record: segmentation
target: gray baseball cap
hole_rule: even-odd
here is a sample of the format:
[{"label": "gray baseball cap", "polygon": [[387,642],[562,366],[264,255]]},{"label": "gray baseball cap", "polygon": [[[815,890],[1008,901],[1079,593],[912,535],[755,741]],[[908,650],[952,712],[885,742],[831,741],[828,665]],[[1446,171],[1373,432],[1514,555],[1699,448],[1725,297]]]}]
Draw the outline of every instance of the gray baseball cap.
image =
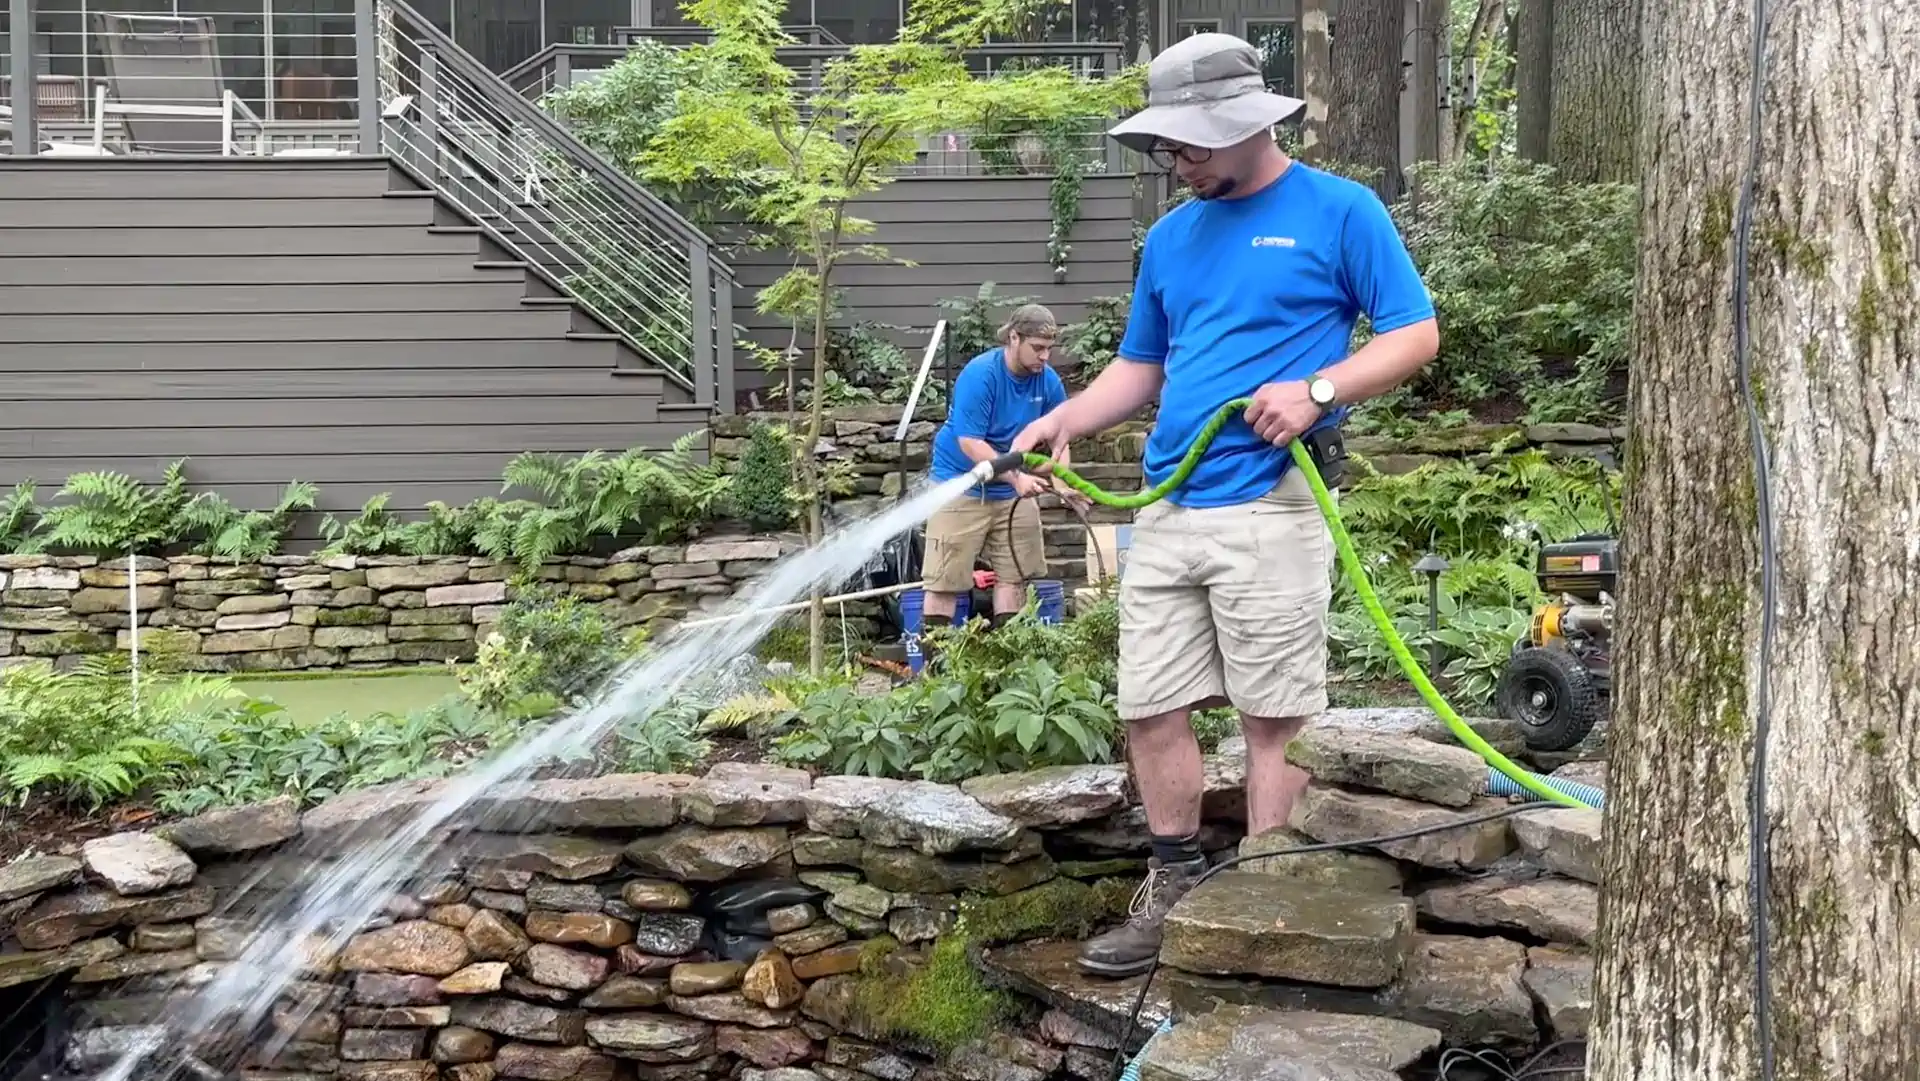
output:
[{"label": "gray baseball cap", "polygon": [[1249,43],[1234,35],[1200,32],[1165,48],[1148,66],[1148,106],[1110,129],[1108,134],[1128,148],[1145,153],[1159,140],[1211,149],[1234,145],[1280,123],[1305,107],[1305,100],[1270,93],[1266,88],[1259,52]]}]

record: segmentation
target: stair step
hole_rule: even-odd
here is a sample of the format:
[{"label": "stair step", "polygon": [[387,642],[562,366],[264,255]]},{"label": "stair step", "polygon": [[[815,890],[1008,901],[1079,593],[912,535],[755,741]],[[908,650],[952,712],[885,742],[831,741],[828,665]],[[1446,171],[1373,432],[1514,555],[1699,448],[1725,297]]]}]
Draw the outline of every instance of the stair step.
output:
[{"label": "stair step", "polygon": [[552,296],[526,296],[519,299],[519,303],[526,306],[544,308],[568,308],[574,306],[575,302],[572,298]]},{"label": "stair step", "polygon": [[506,270],[519,270],[524,271],[529,269],[529,265],[525,261],[517,260],[476,260],[473,265],[477,269]]},{"label": "stair step", "polygon": [[430,199],[435,197],[437,193],[427,189],[390,189],[381,194],[386,198],[423,198]]},{"label": "stair step", "polygon": [[428,225],[427,232],[434,235],[484,235],[485,230],[478,226],[472,225]]},{"label": "stair step", "polygon": [[[613,333],[606,333],[575,331],[567,331],[564,336],[569,340],[618,342],[622,340],[620,335]],[[523,303],[527,302],[523,298]]]}]

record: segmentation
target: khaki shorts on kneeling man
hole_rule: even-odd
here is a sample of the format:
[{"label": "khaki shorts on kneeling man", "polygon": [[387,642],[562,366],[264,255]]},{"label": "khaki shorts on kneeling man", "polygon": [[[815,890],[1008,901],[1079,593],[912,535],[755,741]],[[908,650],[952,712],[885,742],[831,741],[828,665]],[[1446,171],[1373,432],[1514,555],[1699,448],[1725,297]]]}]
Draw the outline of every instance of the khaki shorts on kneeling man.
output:
[{"label": "khaki shorts on kneeling man", "polygon": [[959,594],[972,591],[975,562],[984,556],[1000,584],[1017,585],[1047,575],[1044,535],[1038,506],[1034,499],[992,500],[965,495],[934,513],[925,527],[924,588],[934,592]]},{"label": "khaki shorts on kneeling man", "polygon": [[1120,590],[1119,716],[1127,722],[1180,710],[1230,704],[1247,715],[1273,719],[1309,717],[1326,709],[1327,631],[1333,552],[1331,537],[1303,473],[1289,468],[1275,488],[1254,502],[1215,508],[1184,508],[1163,500],[1138,512]]}]

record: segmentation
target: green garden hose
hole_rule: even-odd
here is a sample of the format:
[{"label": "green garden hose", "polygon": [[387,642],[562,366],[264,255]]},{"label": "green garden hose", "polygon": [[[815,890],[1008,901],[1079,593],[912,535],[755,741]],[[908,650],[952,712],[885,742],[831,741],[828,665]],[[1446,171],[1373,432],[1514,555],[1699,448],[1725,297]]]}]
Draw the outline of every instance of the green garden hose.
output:
[{"label": "green garden hose", "polygon": [[[1304,444],[1296,440],[1289,446],[1293,463],[1305,475],[1328,526],[1345,573],[1394,656],[1423,699],[1465,746],[1479,754],[1490,766],[1523,789],[1547,801],[1569,807],[1588,808],[1589,804],[1549,786],[1505,757],[1463,721],[1439,693],[1399,635],[1372,588],[1331,495]],[[1064,467],[1055,466],[1047,454],[1025,453],[1024,462],[1030,468],[1045,467],[1070,487],[1105,507],[1134,510],[1153,504],[1184,483],[1225,424],[1252,404],[1252,398],[1239,398],[1225,403],[1201,430],[1172,474],[1161,483],[1132,494],[1111,494]]]}]

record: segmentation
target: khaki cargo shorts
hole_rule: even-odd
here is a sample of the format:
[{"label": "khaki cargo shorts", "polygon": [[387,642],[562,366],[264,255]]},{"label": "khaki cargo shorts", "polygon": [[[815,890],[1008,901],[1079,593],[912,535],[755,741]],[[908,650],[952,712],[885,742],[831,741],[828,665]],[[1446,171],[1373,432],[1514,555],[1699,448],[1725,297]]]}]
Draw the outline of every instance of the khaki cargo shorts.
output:
[{"label": "khaki cargo shorts", "polygon": [[1275,719],[1309,717],[1326,709],[1327,622],[1332,590],[1333,541],[1303,473],[1290,468],[1273,490],[1257,500],[1233,506],[1191,509],[1161,501],[1138,512],[1120,590],[1119,716],[1126,721],[1139,720],[1178,710],[1230,704],[1250,716]]},{"label": "khaki cargo shorts", "polygon": [[924,589],[941,593],[964,593],[972,590],[974,565],[983,555],[1001,584],[1021,584],[1047,574],[1044,539],[1039,509],[1034,499],[1019,499],[1009,522],[1010,503],[1016,501],[983,499],[976,496],[963,496],[935,513],[927,522],[925,533]]}]

